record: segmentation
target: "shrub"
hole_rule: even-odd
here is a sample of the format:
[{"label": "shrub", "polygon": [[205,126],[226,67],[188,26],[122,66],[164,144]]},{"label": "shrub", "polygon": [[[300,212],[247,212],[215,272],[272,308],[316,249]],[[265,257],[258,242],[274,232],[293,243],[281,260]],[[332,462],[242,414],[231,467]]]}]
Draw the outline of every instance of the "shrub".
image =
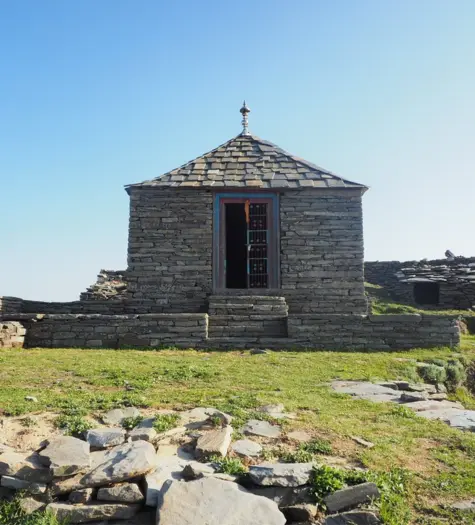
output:
[{"label": "shrub", "polygon": [[324,465],[319,466],[315,466],[312,471],[311,482],[312,489],[317,503],[323,506],[323,498],[339,489],[343,488],[344,484],[344,476],[340,470]]},{"label": "shrub", "polygon": [[453,360],[447,364],[446,369],[446,373],[447,377],[445,383],[446,386],[449,392],[455,392],[457,388],[464,382],[467,376],[464,367],[459,361]]},{"label": "shrub", "polygon": [[301,443],[299,447],[300,450],[314,454],[324,454],[331,455],[333,452],[331,444],[328,440],[320,438],[316,438],[306,443]]},{"label": "shrub", "polygon": [[475,396],[475,360],[469,363],[466,369],[466,384],[467,388],[471,394]]},{"label": "shrub", "polygon": [[171,429],[175,427],[177,422],[180,417],[178,414],[161,414],[157,415],[153,424],[153,428],[158,432],[161,433]]},{"label": "shrub", "polygon": [[442,383],[446,382],[446,371],[444,367],[445,363],[441,366],[437,364],[433,363],[419,367],[418,371],[420,376],[425,382],[433,384]]}]

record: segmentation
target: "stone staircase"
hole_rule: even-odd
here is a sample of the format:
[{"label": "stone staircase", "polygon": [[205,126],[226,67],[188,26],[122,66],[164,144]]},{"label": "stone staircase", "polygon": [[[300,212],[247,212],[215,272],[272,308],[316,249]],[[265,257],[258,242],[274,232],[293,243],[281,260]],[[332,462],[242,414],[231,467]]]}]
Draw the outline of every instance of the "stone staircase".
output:
[{"label": "stone staircase", "polygon": [[287,337],[287,325],[288,307],[284,297],[271,296],[215,295],[209,297],[209,308],[208,313],[209,317],[208,338],[278,338]]}]

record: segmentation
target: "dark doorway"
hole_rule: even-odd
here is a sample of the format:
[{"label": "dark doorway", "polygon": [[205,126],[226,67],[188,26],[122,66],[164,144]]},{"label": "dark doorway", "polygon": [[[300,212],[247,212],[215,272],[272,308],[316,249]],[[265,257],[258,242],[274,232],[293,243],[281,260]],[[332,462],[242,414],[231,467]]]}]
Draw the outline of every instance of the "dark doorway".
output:
[{"label": "dark doorway", "polygon": [[244,203],[225,203],[225,227],[226,249],[225,259],[226,275],[226,288],[234,288],[243,289],[247,288],[247,224]]},{"label": "dark doorway", "polygon": [[431,282],[420,282],[418,283],[414,283],[413,291],[414,299],[417,304],[424,305],[439,305],[439,296],[440,294],[439,283]]}]

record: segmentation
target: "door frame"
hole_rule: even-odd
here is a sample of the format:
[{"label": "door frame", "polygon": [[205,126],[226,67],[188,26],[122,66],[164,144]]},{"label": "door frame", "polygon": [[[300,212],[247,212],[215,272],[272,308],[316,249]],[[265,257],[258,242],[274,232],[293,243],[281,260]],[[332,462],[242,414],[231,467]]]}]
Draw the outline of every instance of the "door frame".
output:
[{"label": "door frame", "polygon": [[[257,203],[269,203],[268,207],[270,219],[268,228],[269,232],[268,253],[268,274],[269,276],[268,287],[259,289],[255,288],[249,289],[255,291],[262,290],[276,289],[280,288],[280,239],[279,194],[275,193],[245,192],[214,193],[213,206],[213,293],[226,290],[235,290],[226,288],[225,270],[224,266],[225,258],[225,236],[224,217],[225,219],[224,206],[227,203],[243,203],[247,200]],[[237,291],[243,290],[241,289],[234,289]]]}]

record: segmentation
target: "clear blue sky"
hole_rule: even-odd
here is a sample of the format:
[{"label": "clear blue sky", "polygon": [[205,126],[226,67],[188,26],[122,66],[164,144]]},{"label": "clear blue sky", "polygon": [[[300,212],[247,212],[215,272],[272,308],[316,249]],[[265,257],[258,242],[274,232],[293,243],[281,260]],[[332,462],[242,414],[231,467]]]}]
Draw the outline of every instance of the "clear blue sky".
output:
[{"label": "clear blue sky", "polygon": [[169,2],[154,0],[3,0],[0,4],[0,156],[1,225],[0,294],[47,300],[73,300],[93,281],[100,268],[125,269],[129,201],[122,185],[155,177],[219,145],[240,132],[240,106],[244,97],[251,107],[250,128],[251,132],[345,177],[371,186],[364,198],[366,260],[405,259],[442,256],[447,247],[458,254],[475,255],[474,221],[475,177],[475,6],[474,0],[244,0],[240,2],[196,0]]}]

